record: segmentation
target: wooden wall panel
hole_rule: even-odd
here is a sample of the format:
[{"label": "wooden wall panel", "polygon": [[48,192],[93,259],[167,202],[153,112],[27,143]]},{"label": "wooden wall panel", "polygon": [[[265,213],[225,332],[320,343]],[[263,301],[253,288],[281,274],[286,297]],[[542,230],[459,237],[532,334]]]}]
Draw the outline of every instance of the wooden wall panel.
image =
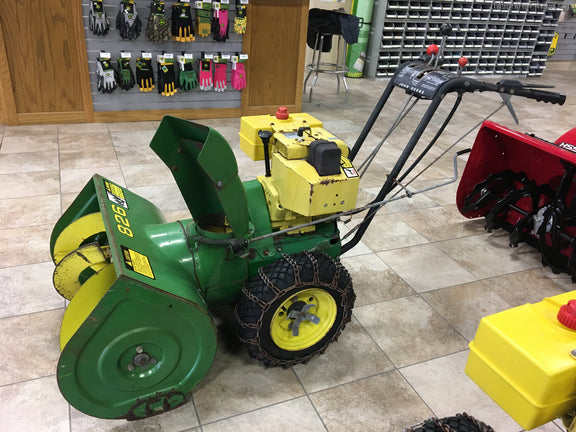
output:
[{"label": "wooden wall panel", "polygon": [[3,34],[5,49],[12,86],[16,112],[24,117],[36,117],[40,113],[58,113],[58,118],[65,118],[64,113],[74,113],[73,117],[79,117],[82,121],[86,108],[84,86],[86,69],[81,66],[84,62],[85,53],[84,40],[78,37],[78,21],[81,17],[80,4],[75,0],[28,0],[24,2],[16,0],[1,0],[0,5],[0,22]]},{"label": "wooden wall panel", "polygon": [[277,106],[286,106],[293,111],[301,110],[304,68],[305,46],[309,4],[309,0],[251,0],[248,10],[247,20],[250,31],[244,41],[244,49],[249,55],[249,69],[247,76],[249,91],[243,101],[243,114],[253,114],[274,113]]}]

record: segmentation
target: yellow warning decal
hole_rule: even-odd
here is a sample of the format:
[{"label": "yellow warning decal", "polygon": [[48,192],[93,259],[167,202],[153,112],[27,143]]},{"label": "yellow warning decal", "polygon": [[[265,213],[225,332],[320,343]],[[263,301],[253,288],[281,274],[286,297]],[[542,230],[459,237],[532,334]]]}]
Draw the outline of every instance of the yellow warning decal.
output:
[{"label": "yellow warning decal", "polygon": [[124,193],[122,188],[104,179],[104,184],[107,194],[107,196],[110,201],[127,209],[128,207],[127,202],[125,198]]},{"label": "yellow warning decal", "polygon": [[148,257],[124,246],[121,246],[123,254],[124,261],[126,268],[134,272],[142,275],[152,279],[155,279]]},{"label": "yellow warning decal", "polygon": [[359,176],[356,170],[353,166],[351,162],[346,157],[342,156],[341,157],[341,166],[344,173],[348,178],[358,177]]}]

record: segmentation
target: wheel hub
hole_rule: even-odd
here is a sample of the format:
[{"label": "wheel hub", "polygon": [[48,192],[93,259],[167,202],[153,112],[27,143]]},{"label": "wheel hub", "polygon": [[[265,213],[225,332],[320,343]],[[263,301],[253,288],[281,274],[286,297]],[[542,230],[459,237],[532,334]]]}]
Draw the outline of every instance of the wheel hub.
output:
[{"label": "wheel hub", "polygon": [[308,304],[302,301],[298,301],[291,306],[288,310],[288,318],[294,320],[289,327],[291,329],[293,337],[297,337],[299,334],[300,325],[305,321],[308,321],[314,324],[318,325],[320,322],[320,318],[316,315],[309,312],[310,309],[316,307],[316,305],[311,303]]}]

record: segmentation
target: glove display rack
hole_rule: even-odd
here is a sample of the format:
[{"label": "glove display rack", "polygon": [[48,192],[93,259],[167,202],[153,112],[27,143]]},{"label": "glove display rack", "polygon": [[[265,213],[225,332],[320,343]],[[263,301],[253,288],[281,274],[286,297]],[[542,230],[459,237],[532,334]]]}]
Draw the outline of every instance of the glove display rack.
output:
[{"label": "glove display rack", "polygon": [[528,76],[540,76],[546,65],[548,50],[553,38],[563,3],[544,0],[505,1],[461,0],[451,1],[375,0],[371,32],[365,72],[370,77],[390,77],[402,62],[418,58],[430,43],[438,43],[442,38],[439,27],[443,23],[450,23],[453,28],[452,34],[447,38],[444,53],[448,69],[454,72],[458,69],[458,59],[462,56],[468,57],[469,63],[462,73],[475,74]]},{"label": "glove display rack", "polygon": [[[187,35],[177,40],[171,37],[164,41],[152,41],[147,35],[148,18],[151,12],[151,0],[135,0],[136,11],[142,24],[137,36],[133,32],[130,38],[123,37],[122,31],[115,26],[118,13],[120,0],[103,0],[103,8],[110,25],[108,31],[101,32],[102,22],[98,23],[98,31],[94,32],[94,21],[91,1],[82,0],[82,6],[93,108],[94,112],[148,110],[204,109],[223,108],[239,108],[241,104],[241,91],[232,87],[232,58],[242,53],[243,45],[243,34],[239,34],[234,31],[234,23],[236,14],[235,1],[231,0],[228,18],[229,33],[225,41],[214,40],[212,33],[204,37],[197,34],[193,39]],[[209,88],[199,85],[195,88],[164,90],[157,58],[165,54],[172,54],[174,59],[174,67],[178,69],[177,57],[185,53],[193,56],[195,69],[200,80],[200,62],[207,57],[223,57],[226,65],[226,85],[213,86]],[[136,64],[142,53],[151,54],[151,69],[154,76],[154,88],[142,90],[138,83],[128,90],[121,88],[122,76],[118,77],[118,87],[110,91],[98,84],[102,81],[98,59],[102,52],[110,54],[110,62],[117,71],[117,59],[129,52],[131,70],[137,75]],[[179,2],[165,0],[165,12],[170,24],[172,4]]]}]

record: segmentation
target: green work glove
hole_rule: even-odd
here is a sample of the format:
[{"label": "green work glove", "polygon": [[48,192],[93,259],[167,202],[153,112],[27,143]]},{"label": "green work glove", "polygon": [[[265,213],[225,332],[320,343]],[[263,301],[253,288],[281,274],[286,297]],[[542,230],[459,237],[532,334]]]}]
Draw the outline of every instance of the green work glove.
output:
[{"label": "green work glove", "polygon": [[179,88],[185,91],[189,91],[192,90],[198,86],[198,83],[196,71],[192,67],[192,63],[187,63],[185,66],[185,70],[181,70],[179,74]]},{"label": "green work glove", "polygon": [[118,62],[119,86],[124,90],[129,90],[133,88],[135,84],[135,79],[134,74],[130,66],[130,58],[118,58],[117,62]]},{"label": "green work glove", "polygon": [[146,31],[146,36],[153,42],[159,43],[167,41],[171,39],[170,28],[167,16],[166,16],[164,8],[164,2],[155,0],[152,3],[151,10]]}]

